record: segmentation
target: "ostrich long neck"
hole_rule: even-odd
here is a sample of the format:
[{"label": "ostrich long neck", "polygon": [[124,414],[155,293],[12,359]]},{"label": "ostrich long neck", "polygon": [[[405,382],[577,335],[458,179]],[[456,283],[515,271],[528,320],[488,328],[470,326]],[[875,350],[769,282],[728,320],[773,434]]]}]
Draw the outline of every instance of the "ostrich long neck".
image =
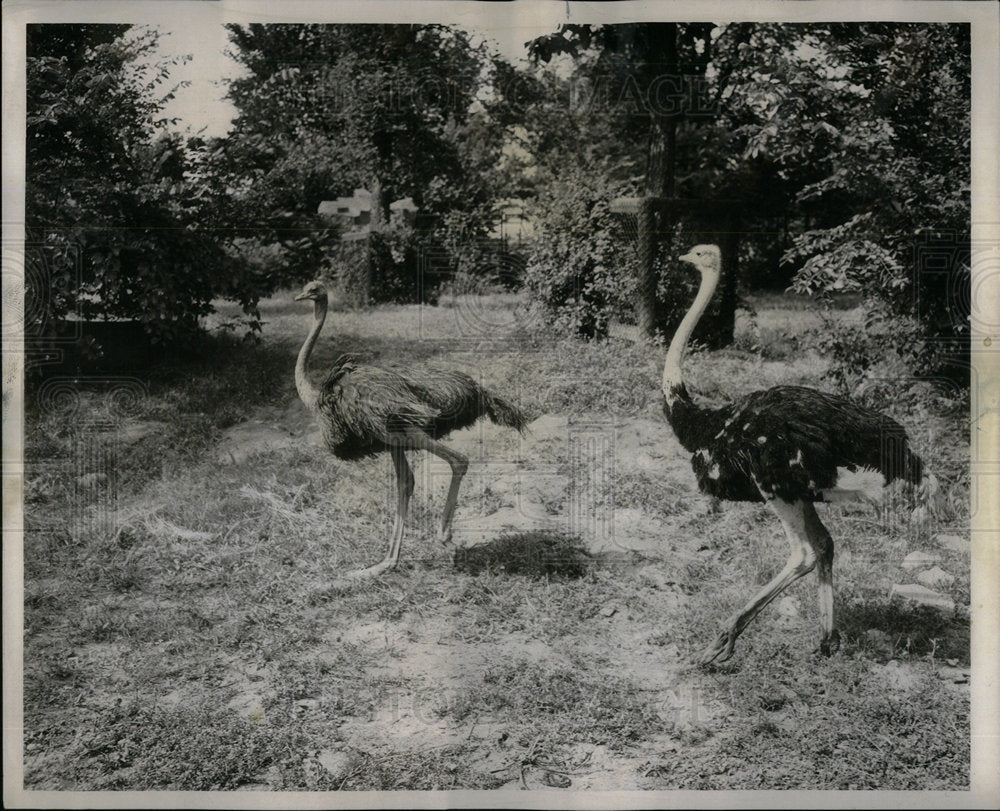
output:
[{"label": "ostrich long neck", "polygon": [[307,364],[312,351],[323,326],[327,311],[327,302],[325,298],[315,301],[314,307],[314,324],[299,353],[295,368],[295,382],[297,391],[301,400],[309,409],[313,410],[317,408],[320,391],[307,377]]},{"label": "ostrich long neck", "polygon": [[693,304],[682,320],[673,337],[668,350],[664,367],[662,389],[668,404],[672,404],[683,391],[682,364],[690,336],[708,305],[715,291],[719,277],[717,273],[702,272],[702,280]]}]

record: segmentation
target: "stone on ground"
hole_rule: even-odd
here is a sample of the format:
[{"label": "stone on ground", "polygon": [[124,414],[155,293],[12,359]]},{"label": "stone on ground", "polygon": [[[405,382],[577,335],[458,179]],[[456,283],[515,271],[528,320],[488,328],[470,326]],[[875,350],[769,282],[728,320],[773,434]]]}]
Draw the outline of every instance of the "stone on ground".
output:
[{"label": "stone on ground", "polygon": [[940,556],[933,552],[921,551],[914,551],[907,555],[901,565],[905,569],[909,570],[923,568],[932,566],[941,560]]},{"label": "stone on ground", "polygon": [[953,600],[946,596],[918,584],[897,584],[892,587],[890,598],[898,597],[920,605],[929,606],[947,612],[954,612],[955,605]]},{"label": "stone on ground", "polygon": [[929,588],[941,588],[949,586],[954,582],[955,578],[953,575],[939,567],[935,567],[921,572],[917,575],[917,581],[921,584]]}]

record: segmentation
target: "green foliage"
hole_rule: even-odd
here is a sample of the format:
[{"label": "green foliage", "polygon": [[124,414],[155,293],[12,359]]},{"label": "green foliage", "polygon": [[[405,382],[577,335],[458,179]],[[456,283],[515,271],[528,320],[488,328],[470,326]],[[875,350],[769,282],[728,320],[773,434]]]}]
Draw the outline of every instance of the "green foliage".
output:
[{"label": "green foliage", "polygon": [[367,238],[343,240],[330,250],[327,269],[335,295],[336,303],[349,307],[361,307],[370,303],[372,265],[368,239]]},{"label": "green foliage", "polygon": [[237,289],[248,289],[257,296],[269,294],[280,286],[312,279],[330,244],[339,236],[337,228],[317,215],[317,206],[333,179],[324,162],[324,144],[317,139],[304,137],[284,151],[267,172],[261,166],[261,155],[273,157],[277,154],[273,140],[261,134],[252,134],[244,137],[230,136],[205,142],[195,139],[192,144],[204,207],[205,224],[214,228],[228,254],[246,277]]},{"label": "green foliage", "polygon": [[423,300],[433,303],[436,299],[436,291],[423,289],[419,266],[418,243],[419,237],[412,229],[402,226],[375,230],[369,236],[369,247],[372,276],[371,296],[373,302],[414,303]]},{"label": "green foliage", "polygon": [[537,222],[540,232],[538,242],[527,263],[525,281],[537,301],[548,313],[557,329],[589,338],[606,337],[611,316],[623,313],[631,307],[634,287],[634,251],[622,232],[620,220],[608,209],[614,192],[600,177],[579,170],[567,172],[564,178],[554,182],[535,201]]},{"label": "green foliage", "polygon": [[960,381],[967,370],[961,348],[952,341],[928,338],[926,325],[914,317],[896,314],[879,298],[870,298],[859,307],[861,322],[844,323],[841,319],[825,317],[823,329],[808,342],[831,361],[828,376],[841,392],[881,409],[899,405],[903,400],[917,396],[914,387],[920,378],[942,382],[948,379]]},{"label": "green foliage", "polygon": [[[960,377],[967,373],[946,358],[960,353],[969,329],[962,305],[969,288],[969,182],[970,49],[968,24],[784,24],[738,23],[713,28],[677,25],[677,59],[683,73],[703,76],[699,111],[688,105],[676,118],[674,153],[677,169],[675,193],[679,198],[739,200],[741,280],[755,287],[792,287],[797,293],[856,291],[878,302],[892,317],[914,318],[925,353],[917,357],[902,343],[895,346],[924,372],[940,371]],[[589,118],[577,116],[571,103],[540,116],[541,103],[527,109],[524,126],[538,131],[522,140],[540,168],[548,167],[537,155],[549,155],[552,162],[586,153],[588,145],[606,156],[628,156],[616,166],[590,164],[589,168],[638,189],[640,158],[656,140],[656,118],[642,102],[643,88],[672,67],[651,57],[663,49],[654,40],[655,26],[566,26],[531,43],[532,53],[543,62],[558,54],[571,54],[577,60],[572,82],[583,98],[602,98]],[[637,89],[632,95],[587,92],[632,67]],[[686,282],[661,268],[661,308],[688,292]],[[648,153],[643,187],[656,190],[649,175],[660,164]],[[539,85],[550,98],[559,81],[548,78]]]},{"label": "green foliage", "polygon": [[37,297],[49,328],[70,312],[86,317],[139,319],[156,340],[176,339],[196,329],[198,318],[210,312],[213,296],[232,293],[251,310],[257,299],[251,294],[242,294],[241,280],[215,238],[204,228],[202,190],[191,174],[190,156],[182,139],[163,130],[162,108],[173,94],[164,88],[173,60],[142,71],[137,64],[156,47],[157,34],[124,26],[31,26],[28,36],[27,83],[27,176],[26,229],[47,288],[27,291]]},{"label": "green foliage", "polygon": [[82,763],[106,776],[101,779],[101,788],[114,789],[130,785],[129,774],[141,773],[144,786],[151,789],[218,791],[236,789],[246,784],[259,782],[267,766],[290,757],[296,747],[296,733],[288,729],[270,729],[238,716],[233,710],[219,710],[214,707],[166,709],[131,704],[116,707],[105,714],[100,723],[81,737],[80,752]]},{"label": "green foliage", "polygon": [[436,302],[438,291],[435,280],[425,279],[422,274],[420,252],[427,240],[409,226],[394,223],[340,242],[330,253],[328,261],[329,270],[338,303],[349,307],[366,306],[372,304],[397,303]]},{"label": "green foliage", "polygon": [[[315,214],[319,202],[363,187],[373,194],[373,225],[389,230],[372,239],[376,275],[383,275],[385,290],[373,290],[373,300],[415,300],[412,291],[400,297],[413,265],[386,261],[385,241],[415,245],[413,236],[394,233],[388,206],[395,200],[410,196],[429,222],[444,223],[446,216],[459,211],[467,221],[462,231],[471,242],[485,233],[494,216],[493,203],[503,192],[500,152],[503,145],[503,101],[483,92],[500,73],[482,45],[473,45],[462,31],[440,25],[228,25],[235,56],[248,74],[232,81],[228,95],[239,111],[233,131],[219,147],[215,172],[223,179],[222,188],[236,191],[219,205],[229,207],[227,218],[257,225],[256,240],[299,246],[279,271],[291,282],[316,271],[335,236]],[[444,237],[435,226],[423,236],[440,243]]]},{"label": "green foliage", "polygon": [[[764,163],[777,186],[786,190],[784,261],[795,273],[795,292],[860,291],[893,316],[916,319],[927,352],[912,358],[925,373],[940,359],[939,342],[958,342],[967,335],[968,324],[954,313],[968,286],[970,69],[969,28],[964,24],[841,24],[794,29],[759,26],[743,45],[745,62],[737,68],[743,81],[735,86],[728,105],[747,159]],[[911,354],[914,335],[905,330],[889,332],[883,337],[901,353]],[[761,64],[748,56],[767,44],[770,56]]]}]

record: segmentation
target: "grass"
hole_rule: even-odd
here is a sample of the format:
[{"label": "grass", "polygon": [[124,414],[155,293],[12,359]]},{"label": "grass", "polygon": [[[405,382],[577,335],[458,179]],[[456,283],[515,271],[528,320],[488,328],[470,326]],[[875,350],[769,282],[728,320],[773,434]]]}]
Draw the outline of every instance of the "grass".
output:
[{"label": "grass", "polygon": [[496,665],[483,673],[480,682],[471,684],[460,700],[441,711],[459,720],[472,716],[504,717],[506,723],[516,724],[522,746],[534,740],[549,749],[576,743],[587,743],[596,739],[613,750],[625,750],[632,742],[664,730],[666,725],[632,682],[598,667],[585,667],[582,661],[556,664],[519,657]]},{"label": "grass", "polygon": [[[548,335],[514,295],[454,296],[439,307],[386,307],[334,313],[317,347],[316,369],[346,350],[368,359],[442,363],[466,369],[545,419],[526,437],[491,427],[458,439],[475,459],[459,500],[458,520],[481,520],[518,504],[504,478],[515,468],[555,479],[539,496],[547,516],[566,516],[582,505],[613,511],[616,540],[646,539],[625,551],[583,554],[584,528],[498,532],[490,542],[455,558],[433,538],[447,483],[414,454],[417,487],[400,569],[333,594],[325,586],[339,572],[379,560],[391,527],[391,465],[384,457],[342,464],[307,439],[312,425],[296,403],[291,369],[309,317],[287,294],[264,303],[264,339],[253,345],[223,334],[206,340],[201,352],[140,377],[141,394],[109,418],[114,382],[87,381],[68,402],[28,393],[25,500],[25,785],[35,789],[331,790],[491,788],[964,788],[969,780],[968,688],[938,678],[943,662],[969,665],[969,557],[937,545],[936,532],[968,536],[968,425],[960,407],[920,391],[893,406],[944,485],[947,506],[932,525],[879,522],[869,509],[848,505],[823,508],[837,547],[837,607],[843,650],[829,661],[811,654],[819,628],[814,576],[803,578],[746,630],[731,661],[703,671],[691,663],[728,615],[781,567],[788,550],[774,517],[759,505],[724,505],[719,513],[695,490],[687,457],[669,440],[657,394],[661,356],[620,337],[594,344]],[[693,352],[687,365],[691,389],[717,400],[781,382],[824,386],[825,361],[805,348],[821,322],[803,303],[765,296],[756,302],[756,325],[741,317],[738,345],[718,353]],[[913,549],[932,549],[955,580],[943,589],[961,608],[947,616],[888,600],[891,584],[913,580],[898,564]],[[227,456],[234,430],[257,426],[278,438]],[[607,437],[605,456],[569,451],[565,436]]]}]

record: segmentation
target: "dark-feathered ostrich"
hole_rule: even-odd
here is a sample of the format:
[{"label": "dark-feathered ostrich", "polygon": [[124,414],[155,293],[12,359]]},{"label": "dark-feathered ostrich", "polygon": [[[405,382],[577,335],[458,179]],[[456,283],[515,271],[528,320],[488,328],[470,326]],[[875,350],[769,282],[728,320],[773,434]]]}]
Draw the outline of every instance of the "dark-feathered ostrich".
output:
[{"label": "dark-feathered ostrich", "polygon": [[[702,278],[696,298],[675,333],[667,353],[663,377],[664,412],[680,443],[692,455],[692,465],[701,491],[721,500],[764,502],[779,516],[792,550],[784,568],[729,620],[717,639],[704,650],[701,663],[729,659],[738,636],[757,614],[790,584],[818,567],[821,635],[820,651],[828,656],[839,648],[839,635],[834,625],[832,568],[834,553],[833,540],[816,513],[815,502],[872,498],[857,483],[882,486],[897,478],[916,484],[922,480],[922,461],[910,450],[905,430],[895,420],[843,398],[805,387],[781,386],[754,393],[719,409],[699,407],[691,399],[682,379],[681,366],[691,333],[712,298],[721,274],[720,249],[714,245],[698,245],[680,258],[700,269]],[[924,488],[929,494],[937,487],[932,475],[927,474]]]},{"label": "dark-feathered ostrich", "polygon": [[314,324],[298,355],[295,371],[296,388],[303,403],[316,415],[327,447],[340,459],[351,460],[388,450],[394,462],[398,495],[395,523],[387,554],[379,564],[345,575],[352,580],[372,576],[397,566],[409,503],[414,487],[414,477],[405,455],[405,450],[425,450],[445,460],[453,470],[438,537],[444,542],[451,541],[453,516],[461,481],[469,465],[466,456],[437,441],[454,430],[469,426],[485,415],[495,423],[523,430],[526,421],[524,414],[507,400],[488,391],[463,372],[427,366],[414,370],[394,365],[356,365],[342,355],[318,387],[307,376],[307,363],[327,315],[328,297],[322,282],[312,281],[294,299],[314,301]]}]

